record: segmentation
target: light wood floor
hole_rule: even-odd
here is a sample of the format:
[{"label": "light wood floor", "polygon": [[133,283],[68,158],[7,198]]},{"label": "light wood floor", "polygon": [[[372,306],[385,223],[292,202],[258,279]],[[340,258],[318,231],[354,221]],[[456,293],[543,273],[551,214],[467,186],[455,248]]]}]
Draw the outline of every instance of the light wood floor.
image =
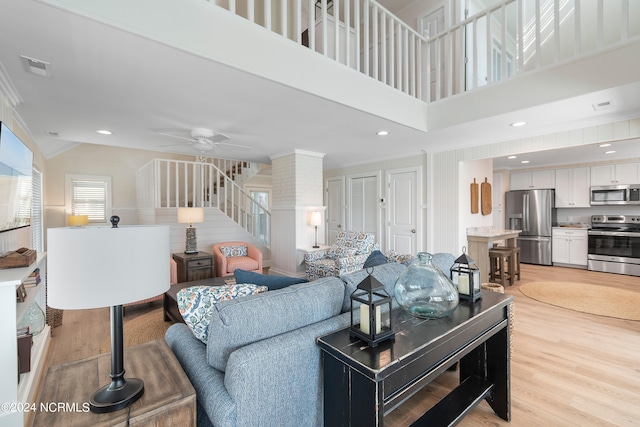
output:
[{"label": "light wood floor", "polygon": [[[580,313],[538,302],[522,295],[518,289],[521,284],[536,281],[569,281],[612,286],[640,292],[640,278],[567,268],[535,266],[522,264],[522,281],[506,289],[506,293],[515,296],[515,317],[513,337],[514,348],[511,363],[512,422],[508,423],[496,417],[484,401],[458,424],[463,427],[489,426],[640,426],[640,322],[622,320]],[[47,365],[54,365],[84,358],[98,354],[101,343],[109,337],[109,309],[64,311],[63,325],[53,330]],[[407,426],[456,385],[457,373],[449,371],[385,418],[385,424],[397,427]],[[125,322],[160,306],[161,301],[127,308]]]}]

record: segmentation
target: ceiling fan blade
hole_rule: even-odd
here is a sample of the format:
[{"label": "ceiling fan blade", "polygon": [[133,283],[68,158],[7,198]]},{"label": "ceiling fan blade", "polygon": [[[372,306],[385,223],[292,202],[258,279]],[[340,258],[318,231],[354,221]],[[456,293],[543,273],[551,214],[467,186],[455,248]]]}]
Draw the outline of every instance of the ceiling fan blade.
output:
[{"label": "ceiling fan blade", "polygon": [[216,134],[211,137],[210,137],[206,139],[214,143],[219,143],[226,140],[229,140],[229,137],[223,134]]},{"label": "ceiling fan blade", "polygon": [[249,150],[253,147],[238,144],[234,143],[231,143],[219,142],[215,144],[224,145],[233,148],[237,148],[247,150]]},{"label": "ceiling fan blade", "polygon": [[190,137],[185,137],[173,134],[161,132],[158,133],[161,135],[167,136],[171,137],[188,141],[193,142],[194,142],[194,139]]}]

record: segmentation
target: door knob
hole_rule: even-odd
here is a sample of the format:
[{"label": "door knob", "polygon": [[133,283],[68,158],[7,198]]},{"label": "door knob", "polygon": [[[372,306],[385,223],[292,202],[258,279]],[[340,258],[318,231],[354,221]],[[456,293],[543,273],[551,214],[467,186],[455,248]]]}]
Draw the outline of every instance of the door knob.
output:
[{"label": "door knob", "polygon": [[412,233],[416,234],[414,233],[416,233],[416,229],[412,229],[411,232]]},{"label": "door knob", "polygon": [[337,224],[337,228],[341,228],[341,227],[340,223],[338,226]]}]

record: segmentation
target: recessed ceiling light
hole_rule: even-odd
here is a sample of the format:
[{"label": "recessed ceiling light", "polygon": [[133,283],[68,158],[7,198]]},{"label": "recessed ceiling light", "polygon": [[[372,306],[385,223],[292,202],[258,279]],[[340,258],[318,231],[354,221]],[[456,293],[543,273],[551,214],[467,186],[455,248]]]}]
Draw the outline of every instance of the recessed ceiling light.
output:
[{"label": "recessed ceiling light", "polygon": [[523,160],[519,163],[526,164],[530,162],[531,161],[527,160]]},{"label": "recessed ceiling light", "polygon": [[510,156],[506,157],[509,159],[516,159],[517,157],[516,155],[512,155]]},{"label": "recessed ceiling light", "polygon": [[380,131],[378,131],[377,134],[379,136],[386,136],[390,133],[388,131],[382,130]]},{"label": "recessed ceiling light", "polygon": [[612,145],[609,143],[602,143],[604,144],[600,144],[599,147],[608,147]]},{"label": "recessed ceiling light", "polygon": [[614,150],[608,150],[610,151],[605,151],[605,154],[612,154],[617,152]]},{"label": "recessed ceiling light", "polygon": [[103,135],[111,135],[112,133],[111,131],[107,130],[97,130],[96,132]]},{"label": "recessed ceiling light", "polygon": [[523,121],[519,121],[517,122],[511,123],[510,126],[514,127],[518,127],[523,126],[527,124],[527,122]]}]

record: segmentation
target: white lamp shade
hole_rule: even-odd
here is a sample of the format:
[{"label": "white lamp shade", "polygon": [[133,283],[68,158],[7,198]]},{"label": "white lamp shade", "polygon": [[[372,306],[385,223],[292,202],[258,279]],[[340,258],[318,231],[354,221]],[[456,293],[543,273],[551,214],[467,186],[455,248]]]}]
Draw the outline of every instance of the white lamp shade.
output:
[{"label": "white lamp shade", "polygon": [[65,309],[86,309],[113,306],[134,302],[161,294],[168,290],[170,285],[170,264],[168,260],[170,252],[169,226],[121,226],[117,228],[103,227],[73,227],[49,229],[47,235],[47,283],[48,305],[54,308]]},{"label": "white lamp shade", "polygon": [[315,226],[320,226],[322,223],[322,216],[320,212],[319,211],[316,211],[312,212],[310,220],[310,225]]},{"label": "white lamp shade", "polygon": [[199,223],[203,222],[204,218],[204,213],[202,208],[178,208],[178,223],[189,223],[187,224],[195,223]]}]

